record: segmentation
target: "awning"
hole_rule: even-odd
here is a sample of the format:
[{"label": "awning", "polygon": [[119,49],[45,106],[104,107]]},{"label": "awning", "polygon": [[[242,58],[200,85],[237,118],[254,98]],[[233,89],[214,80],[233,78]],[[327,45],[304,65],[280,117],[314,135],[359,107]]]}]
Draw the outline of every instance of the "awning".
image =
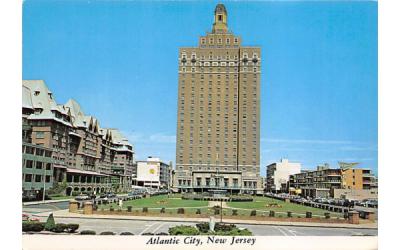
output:
[{"label": "awning", "polygon": [[53,167],[56,168],[67,169],[67,167],[62,165],[57,164],[53,164]]},{"label": "awning", "polygon": [[108,176],[109,175],[102,174],[95,172],[91,171],[81,170],[69,168],[67,170],[68,173],[86,174],[89,175],[104,176]]},{"label": "awning", "polygon": [[82,137],[82,136],[74,132],[69,132],[69,135],[73,135],[78,137]]}]

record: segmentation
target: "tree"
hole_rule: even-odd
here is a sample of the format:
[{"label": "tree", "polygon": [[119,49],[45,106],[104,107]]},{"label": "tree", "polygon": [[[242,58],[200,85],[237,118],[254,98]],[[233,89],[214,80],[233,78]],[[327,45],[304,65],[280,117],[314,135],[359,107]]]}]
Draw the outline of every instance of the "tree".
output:
[{"label": "tree", "polygon": [[50,231],[54,230],[55,226],[55,222],[54,218],[53,213],[50,213],[45,224],[44,228],[46,231]]}]

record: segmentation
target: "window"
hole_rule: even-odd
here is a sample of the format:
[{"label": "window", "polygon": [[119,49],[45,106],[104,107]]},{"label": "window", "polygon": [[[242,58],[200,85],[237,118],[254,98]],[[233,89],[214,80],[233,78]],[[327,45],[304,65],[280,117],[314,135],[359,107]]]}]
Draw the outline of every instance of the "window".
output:
[{"label": "window", "polygon": [[42,131],[37,131],[36,134],[36,138],[39,139],[44,139],[44,132]]},{"label": "window", "polygon": [[44,150],[42,149],[36,148],[36,152],[35,155],[42,156],[43,156],[44,152]]},{"label": "window", "polygon": [[25,167],[28,168],[32,168],[33,166],[33,161],[31,160],[26,160],[26,164]]},{"label": "window", "polygon": [[51,170],[51,163],[47,163],[46,166],[46,170]]},{"label": "window", "polygon": [[222,21],[222,17],[223,19],[222,15],[218,15],[218,21]]},{"label": "window", "polygon": [[50,175],[46,175],[46,183],[49,183],[51,179],[51,176]]},{"label": "window", "polygon": [[28,182],[32,182],[32,174],[25,174],[25,180],[23,181]]},{"label": "window", "polygon": [[37,163],[36,161],[36,169],[42,169],[43,163],[38,161]]},{"label": "window", "polygon": [[41,182],[42,180],[42,176],[40,175],[35,175],[35,182]]}]

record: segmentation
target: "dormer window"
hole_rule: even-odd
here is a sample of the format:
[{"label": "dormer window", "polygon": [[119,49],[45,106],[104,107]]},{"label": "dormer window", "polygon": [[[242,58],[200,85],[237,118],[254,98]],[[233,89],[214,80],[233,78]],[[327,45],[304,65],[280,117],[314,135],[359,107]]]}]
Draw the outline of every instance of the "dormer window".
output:
[{"label": "dormer window", "polygon": [[40,93],[40,91],[35,91],[34,94],[36,96],[38,96]]}]

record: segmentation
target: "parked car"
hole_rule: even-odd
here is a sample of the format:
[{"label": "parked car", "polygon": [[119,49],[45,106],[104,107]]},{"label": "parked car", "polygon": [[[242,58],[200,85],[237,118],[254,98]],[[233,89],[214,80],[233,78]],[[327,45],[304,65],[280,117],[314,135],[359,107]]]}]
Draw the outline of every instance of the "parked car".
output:
[{"label": "parked car", "polygon": [[79,201],[86,200],[91,200],[91,197],[89,195],[85,194],[81,194],[77,196],[76,195],[75,200]]}]

